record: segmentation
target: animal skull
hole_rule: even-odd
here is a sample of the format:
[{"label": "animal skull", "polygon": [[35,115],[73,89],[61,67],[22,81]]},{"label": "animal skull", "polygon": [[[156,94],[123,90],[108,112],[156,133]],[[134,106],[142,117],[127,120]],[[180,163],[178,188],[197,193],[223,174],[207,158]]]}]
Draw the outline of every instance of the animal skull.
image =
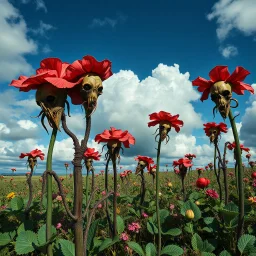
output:
[{"label": "animal skull", "polygon": [[213,141],[217,140],[219,133],[219,129],[215,127],[209,129],[210,137],[209,135],[210,141],[211,142],[215,142]]},{"label": "animal skull", "polygon": [[36,94],[36,101],[37,105],[39,105],[44,113],[42,116],[42,122],[44,118],[46,116],[51,127],[59,129],[60,120],[64,109],[67,96],[66,90],[62,89],[60,89],[50,84],[44,84],[37,89]]},{"label": "animal skull", "polygon": [[144,169],[147,165],[148,164],[144,161],[139,161],[137,166],[136,169],[135,174],[137,174]]},{"label": "animal skull", "polygon": [[97,99],[103,92],[102,80],[101,79],[97,74],[89,73],[85,75],[81,84],[80,92],[81,96],[84,101],[83,105],[85,109],[87,115],[91,114],[94,109],[96,108],[97,104]]},{"label": "animal skull", "polygon": [[85,159],[85,163],[87,171],[90,171],[92,169],[93,159],[89,158],[87,159]]},{"label": "animal skull", "polygon": [[165,121],[161,121],[159,125],[160,129],[160,133],[161,141],[163,141],[164,140],[171,129],[171,124],[169,122]]},{"label": "animal skull", "polygon": [[214,83],[210,90],[211,96],[212,101],[214,101],[220,113],[223,118],[227,118],[228,115],[230,110],[230,103],[232,95],[231,84],[227,83],[223,82],[225,81],[220,81],[215,83]]},{"label": "animal skull", "polygon": [[120,158],[119,152],[121,147],[121,142],[116,140],[110,140],[107,144],[108,151],[109,153],[111,158],[115,157],[115,159],[118,158]]},{"label": "animal skull", "polygon": [[37,164],[37,159],[32,157],[28,157],[28,161],[27,159],[28,163],[28,164],[31,170],[31,174],[32,172],[34,169],[34,168]]}]

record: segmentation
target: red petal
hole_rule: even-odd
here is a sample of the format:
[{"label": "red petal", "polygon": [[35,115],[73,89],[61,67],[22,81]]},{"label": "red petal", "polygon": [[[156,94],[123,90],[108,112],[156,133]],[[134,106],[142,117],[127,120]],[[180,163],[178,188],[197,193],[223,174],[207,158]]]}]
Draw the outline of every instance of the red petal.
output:
[{"label": "red petal", "polygon": [[47,58],[43,60],[40,63],[41,68],[43,68],[51,70],[56,70],[57,74],[57,77],[61,77],[62,67],[62,61],[58,58]]},{"label": "red petal", "polygon": [[205,90],[202,95],[200,100],[203,102],[204,100],[208,99],[208,97],[210,93],[210,88],[209,88]]},{"label": "red petal", "polygon": [[153,121],[148,123],[148,127],[154,126],[160,123],[160,121]]},{"label": "red petal", "polygon": [[220,81],[224,81],[229,78],[230,75],[228,71],[228,67],[226,66],[218,66],[214,67],[209,73],[209,76],[211,79],[213,83]]},{"label": "red petal", "polygon": [[244,67],[239,66],[238,67],[237,66],[235,70],[226,80],[226,82],[229,82],[233,84],[237,82],[239,82],[243,81],[246,77],[246,76],[250,74],[250,72],[243,68]]},{"label": "red petal", "polygon": [[44,79],[46,81],[58,88],[72,88],[78,84],[76,83],[68,82],[68,81],[62,78],[50,77],[48,77]]}]

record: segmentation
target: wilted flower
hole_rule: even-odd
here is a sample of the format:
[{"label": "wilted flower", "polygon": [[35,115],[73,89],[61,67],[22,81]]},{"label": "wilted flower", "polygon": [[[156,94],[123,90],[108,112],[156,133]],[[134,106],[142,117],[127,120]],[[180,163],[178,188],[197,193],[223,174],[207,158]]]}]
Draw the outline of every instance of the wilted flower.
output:
[{"label": "wilted flower", "polygon": [[219,198],[219,194],[213,189],[208,189],[204,192],[206,192],[206,195],[210,197],[215,199]]}]

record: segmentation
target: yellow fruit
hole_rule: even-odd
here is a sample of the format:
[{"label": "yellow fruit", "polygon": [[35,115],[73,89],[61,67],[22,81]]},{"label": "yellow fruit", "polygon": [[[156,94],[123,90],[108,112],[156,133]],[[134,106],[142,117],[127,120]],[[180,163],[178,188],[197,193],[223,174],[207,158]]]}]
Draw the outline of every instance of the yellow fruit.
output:
[{"label": "yellow fruit", "polygon": [[172,187],[172,183],[170,182],[169,181],[167,185],[169,185],[167,186],[171,188]]},{"label": "yellow fruit", "polygon": [[189,219],[194,219],[194,212],[190,209],[186,211],[185,216]]},{"label": "yellow fruit", "polygon": [[197,205],[200,205],[200,202],[199,201],[195,201],[196,206]]}]

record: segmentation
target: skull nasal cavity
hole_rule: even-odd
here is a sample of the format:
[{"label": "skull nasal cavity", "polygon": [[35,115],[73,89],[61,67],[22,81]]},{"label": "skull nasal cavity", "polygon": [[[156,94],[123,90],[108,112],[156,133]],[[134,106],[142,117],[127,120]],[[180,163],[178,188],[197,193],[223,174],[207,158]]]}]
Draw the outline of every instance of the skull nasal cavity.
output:
[{"label": "skull nasal cavity", "polygon": [[49,103],[50,103],[54,102],[55,98],[54,96],[50,95],[46,97],[46,101]]}]

